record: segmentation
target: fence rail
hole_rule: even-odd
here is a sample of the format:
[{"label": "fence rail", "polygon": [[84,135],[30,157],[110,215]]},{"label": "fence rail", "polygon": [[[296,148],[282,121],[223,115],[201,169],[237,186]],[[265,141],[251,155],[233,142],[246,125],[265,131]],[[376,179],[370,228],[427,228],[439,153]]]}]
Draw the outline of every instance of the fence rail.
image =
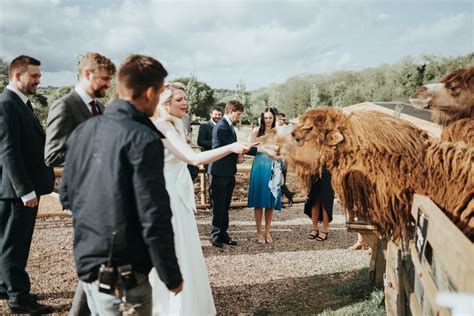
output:
[{"label": "fence rail", "polygon": [[[199,167],[199,180],[200,182],[199,203],[196,203],[196,209],[209,209],[211,205],[210,205],[209,201],[208,192],[208,188],[209,178],[201,164]],[[46,218],[58,216],[69,217],[71,216],[71,213],[67,211],[57,212],[43,212],[38,214],[36,218]],[[247,164],[241,164],[237,166],[237,173],[244,174],[249,174],[251,169],[251,165]],[[232,208],[242,208],[247,206],[247,201],[233,201],[230,206]],[[54,173],[56,177],[62,177],[62,168],[54,168]],[[294,198],[293,200],[294,204],[304,203],[305,198]],[[282,200],[282,204],[288,204],[288,202]],[[59,198],[56,192],[52,194],[56,197]]]}]

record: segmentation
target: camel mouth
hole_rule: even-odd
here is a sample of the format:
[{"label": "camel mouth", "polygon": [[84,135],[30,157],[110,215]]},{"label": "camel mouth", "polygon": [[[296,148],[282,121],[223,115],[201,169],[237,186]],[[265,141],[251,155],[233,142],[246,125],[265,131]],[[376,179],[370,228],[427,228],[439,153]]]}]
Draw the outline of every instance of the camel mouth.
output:
[{"label": "camel mouth", "polygon": [[426,98],[422,99],[418,98],[412,98],[412,96],[409,100],[412,106],[416,107],[414,108],[425,109],[430,109],[431,107],[431,106],[430,102],[431,98]]}]

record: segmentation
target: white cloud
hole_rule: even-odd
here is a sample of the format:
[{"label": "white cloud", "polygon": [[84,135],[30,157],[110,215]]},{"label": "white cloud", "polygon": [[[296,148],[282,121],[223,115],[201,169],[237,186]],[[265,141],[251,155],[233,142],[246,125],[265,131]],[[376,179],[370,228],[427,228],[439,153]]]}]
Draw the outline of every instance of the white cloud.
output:
[{"label": "white cloud", "polygon": [[426,8],[426,3],[418,1],[400,5],[387,1],[266,1],[249,0],[201,1],[110,0],[98,1],[86,0],[82,1],[0,0],[0,57],[9,60],[20,54],[30,54],[43,61],[44,84],[75,83],[75,58],[86,51],[97,51],[109,57],[118,64],[130,53],[150,54],[161,60],[173,78],[195,74],[215,88],[234,88],[239,79],[244,79],[249,89],[283,81],[290,76],[305,73],[330,72],[339,69],[358,69],[384,63],[396,62],[403,55],[423,53],[446,54],[460,54],[472,51],[472,12],[465,12],[466,2],[456,2],[447,9],[438,10],[436,3],[430,5],[431,11]]}]

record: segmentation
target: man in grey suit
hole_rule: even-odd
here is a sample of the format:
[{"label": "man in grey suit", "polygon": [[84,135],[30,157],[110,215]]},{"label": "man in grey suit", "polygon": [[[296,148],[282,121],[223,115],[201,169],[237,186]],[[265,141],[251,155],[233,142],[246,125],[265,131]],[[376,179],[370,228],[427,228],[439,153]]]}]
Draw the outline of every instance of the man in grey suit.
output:
[{"label": "man in grey suit", "polygon": [[79,82],[70,93],[57,100],[50,108],[48,115],[47,124],[45,155],[45,161],[48,166],[55,167],[63,166],[66,153],[66,141],[68,137],[76,127],[89,118],[103,113],[104,109],[103,105],[96,99],[104,97],[108,88],[110,88],[112,80],[116,70],[115,66],[108,58],[97,53],[87,53],[81,60],[79,66]]},{"label": "man in grey suit", "polygon": [[[111,87],[111,82],[116,71],[115,65],[108,58],[97,53],[86,53],[81,60],[79,65],[78,84],[69,93],[61,98],[51,105],[48,115],[44,158],[47,165],[53,167],[60,167],[64,166],[66,153],[66,141],[75,128],[89,118],[103,113],[104,107],[97,99],[105,96],[107,89]],[[70,313],[70,315],[79,316],[90,315],[85,294],[83,290],[82,284],[79,280]]]},{"label": "man in grey suit", "polygon": [[12,313],[21,313],[42,314],[52,312],[52,307],[37,303],[35,295],[30,294],[30,280],[26,268],[38,207],[40,196],[52,192],[54,183],[54,175],[53,170],[45,165],[43,158],[45,139],[44,131],[33,111],[32,105],[27,96],[35,93],[41,77],[40,62],[32,57],[22,55],[14,59],[9,66],[9,83],[0,96],[0,298],[9,299],[9,303]]}]

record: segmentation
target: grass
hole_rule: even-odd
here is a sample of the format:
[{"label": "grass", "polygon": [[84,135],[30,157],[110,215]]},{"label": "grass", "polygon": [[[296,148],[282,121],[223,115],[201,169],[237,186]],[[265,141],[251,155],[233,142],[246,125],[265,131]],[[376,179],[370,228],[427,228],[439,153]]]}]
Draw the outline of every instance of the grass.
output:
[{"label": "grass", "polygon": [[326,316],[333,315],[386,315],[384,303],[384,295],[383,291],[374,289],[369,279],[368,270],[369,269],[365,268],[360,270],[321,275],[317,275],[307,278],[303,278],[293,281],[291,285],[292,289],[285,292],[290,294],[286,294],[275,299],[278,303],[272,306],[269,304],[264,305],[253,311],[253,315],[257,316],[274,315],[322,315]]}]

